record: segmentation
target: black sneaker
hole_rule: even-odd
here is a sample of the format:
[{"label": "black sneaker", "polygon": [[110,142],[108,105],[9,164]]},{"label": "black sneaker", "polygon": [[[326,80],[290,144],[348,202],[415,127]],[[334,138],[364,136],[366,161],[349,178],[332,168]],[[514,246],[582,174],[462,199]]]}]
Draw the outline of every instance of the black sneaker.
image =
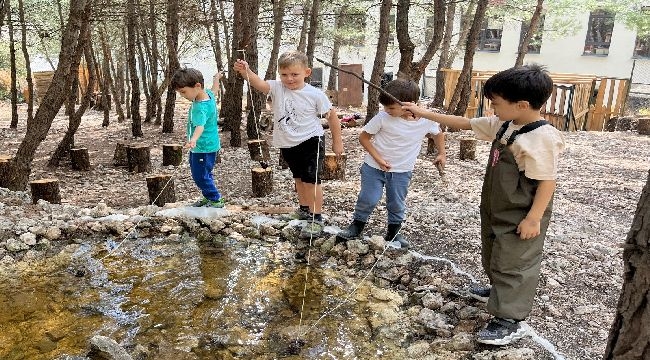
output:
[{"label": "black sneaker", "polygon": [[342,242],[346,242],[360,237],[364,228],[366,223],[358,220],[354,220],[346,229],[339,232],[336,236],[336,243]]},{"label": "black sneaker", "polygon": [[484,286],[477,283],[472,283],[469,288],[468,291],[470,297],[483,302],[488,302],[489,296],[490,296],[491,288],[490,286]]},{"label": "black sneaker", "polygon": [[409,248],[410,244],[406,238],[399,233],[394,236],[392,240],[388,239],[384,240],[392,244],[396,247],[403,249]]},{"label": "black sneaker", "polygon": [[514,341],[522,338],[528,335],[527,326],[524,322],[520,321],[508,320],[500,318],[493,318],[483,329],[478,332],[477,342],[485,344],[502,346],[509,344]]}]

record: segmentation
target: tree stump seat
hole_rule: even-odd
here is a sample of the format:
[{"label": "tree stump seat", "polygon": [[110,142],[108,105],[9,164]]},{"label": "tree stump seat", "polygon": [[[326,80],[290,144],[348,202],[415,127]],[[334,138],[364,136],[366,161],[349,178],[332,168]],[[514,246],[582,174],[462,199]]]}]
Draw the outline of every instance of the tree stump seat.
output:
[{"label": "tree stump seat", "polygon": [[162,151],[163,156],[162,165],[167,167],[168,165],[177,166],[181,165],[182,161],[183,153],[183,146],[179,144],[162,144]]},{"label": "tree stump seat", "polygon": [[50,178],[35,180],[30,182],[31,193],[32,197],[32,203],[35,204],[41,199],[53,204],[61,204],[61,199],[59,189],[59,184],[58,179]]},{"label": "tree stump seat", "polygon": [[460,143],[459,160],[474,160],[475,158],[476,144],[477,140],[473,138],[467,137],[463,138],[460,138]]},{"label": "tree stump seat", "polygon": [[159,174],[146,177],[146,180],[149,198],[149,204],[154,204],[161,207],[165,204],[176,202],[175,188],[173,180],[171,175],[163,174]]},{"label": "tree stump seat", "polygon": [[344,180],[345,178],[346,157],[345,153],[338,157],[334,153],[330,152],[326,152],[325,154],[323,170],[321,174],[321,180]]},{"label": "tree stump seat", "polygon": [[251,169],[252,187],[253,197],[263,197],[272,193],[273,187],[273,172],[271,167],[261,168],[263,167],[258,167]]},{"label": "tree stump seat", "polygon": [[251,159],[257,161],[266,161],[270,160],[270,151],[269,146],[266,140],[259,139],[255,140],[248,140],[248,147]]},{"label": "tree stump seat", "polygon": [[138,173],[145,172],[150,172],[152,167],[150,157],[150,147],[147,145],[133,145],[128,147],[127,148],[127,152],[128,168],[130,172],[134,172]]},{"label": "tree stump seat", "polygon": [[71,166],[73,170],[87,171],[91,170],[91,167],[88,150],[87,148],[71,148],[70,151]]}]

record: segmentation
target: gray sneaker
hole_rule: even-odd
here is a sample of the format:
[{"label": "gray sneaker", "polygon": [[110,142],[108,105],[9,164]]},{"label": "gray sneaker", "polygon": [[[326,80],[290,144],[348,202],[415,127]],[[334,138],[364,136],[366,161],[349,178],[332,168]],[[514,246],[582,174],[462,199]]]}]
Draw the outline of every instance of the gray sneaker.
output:
[{"label": "gray sneaker", "polygon": [[502,346],[509,344],[514,341],[522,338],[528,335],[527,325],[522,321],[507,320],[500,318],[493,318],[483,329],[478,332],[477,342],[485,344]]},{"label": "gray sneaker", "polygon": [[304,239],[315,238],[320,236],[321,235],[324,228],[324,224],[322,222],[318,221],[313,221],[309,220],[305,226],[302,229],[300,234],[300,238]]},{"label": "gray sneaker", "polygon": [[286,214],[281,217],[282,219],[287,221],[294,220],[307,220],[311,218],[311,217],[310,213],[299,208],[294,211],[294,212],[287,214]]},{"label": "gray sneaker", "polygon": [[491,288],[490,286],[486,286],[476,283],[471,283],[470,286],[468,290],[469,296],[473,298],[482,302],[488,302],[489,296],[490,296]]}]

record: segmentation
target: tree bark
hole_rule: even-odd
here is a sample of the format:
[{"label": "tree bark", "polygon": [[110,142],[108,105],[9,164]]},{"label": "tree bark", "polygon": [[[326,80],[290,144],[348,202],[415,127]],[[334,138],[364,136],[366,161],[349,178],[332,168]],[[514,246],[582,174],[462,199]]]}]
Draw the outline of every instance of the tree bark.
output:
[{"label": "tree bark", "polygon": [[436,75],[436,86],[434,98],[432,104],[433,107],[441,109],[444,105],[445,91],[445,84],[444,73],[442,70],[445,66],[450,56],[450,50],[453,33],[453,25],[455,16],[456,8],[455,2],[453,2],[448,5],[447,12],[447,19],[446,19],[444,35],[442,41],[440,55]]},{"label": "tree bark", "polygon": [[[332,55],[330,63],[335,66],[338,66],[339,60],[339,56],[340,48],[342,44],[342,35],[335,31],[334,38],[332,48]],[[336,69],[330,68],[327,86],[327,90],[336,91],[337,87],[337,78],[338,72]],[[344,5],[340,7],[340,8],[336,16],[335,23],[335,29],[340,29],[342,26],[342,22],[344,18],[344,15],[348,9],[348,5]]]},{"label": "tree bark", "polygon": [[130,103],[132,124],[131,128],[132,136],[136,138],[143,137],[141,122],[142,122],[139,110],[140,104],[140,90],[138,73],[136,65],[136,37],[137,17],[135,0],[127,0],[126,5],[126,19],[127,41],[127,61],[131,87],[131,99]]},{"label": "tree bark", "polygon": [[[379,28],[379,35],[373,68],[370,79],[370,82],[374,84],[378,84],[384,71],[386,60],[386,53],[390,35],[390,12],[392,5],[392,0],[382,0],[380,9]],[[378,101],[379,93],[377,90],[372,87],[368,87],[368,104],[367,108],[366,121],[368,121],[377,114],[379,107]]]},{"label": "tree bark", "polygon": [[45,93],[41,104],[36,111],[33,121],[27,123],[26,134],[17,151],[16,155],[7,166],[7,171],[0,173],[0,186],[15,191],[25,190],[29,177],[31,165],[36,149],[45,138],[55,116],[65,100],[68,87],[67,77],[70,71],[70,65],[82,54],[78,49],[84,45],[79,43],[88,30],[92,9],[91,0],[70,0],[70,12],[67,24],[62,36],[61,49],[59,56],[59,63],[47,92]]},{"label": "tree bark", "polygon": [[[250,39],[246,53],[246,57],[253,72],[258,73],[259,63],[257,37],[259,26],[258,18],[259,16],[260,0],[250,0],[247,10],[247,18],[250,19],[246,24],[249,29]],[[250,87],[249,87],[247,103],[248,105],[247,124],[246,128],[247,132],[247,138],[250,140],[255,139],[259,139],[260,135],[259,123],[261,111],[265,103],[266,95]]]},{"label": "tree bark", "polygon": [[30,59],[27,47],[27,29],[25,20],[24,15],[24,7],[23,0],[18,0],[19,12],[19,18],[21,23],[22,49],[25,61],[26,75],[26,79],[28,86],[28,94],[27,105],[28,103],[27,117],[28,121],[33,120],[34,104],[34,89],[32,76]]},{"label": "tree bark", "polygon": [[286,0],[275,0],[273,3],[273,16],[274,20],[273,41],[269,62],[264,78],[266,80],[272,80],[276,78],[278,56],[282,38],[283,24],[283,18]]},{"label": "tree bark", "polygon": [[647,181],[639,200],[633,222],[624,246],[623,259],[624,267],[623,284],[617,308],[617,312],[610,331],[604,359],[650,359],[650,305],[648,300],[650,292],[650,171]]},{"label": "tree bark", "polygon": [[229,33],[230,35],[227,19],[225,15],[225,11],[223,3],[223,0],[219,0],[219,4],[224,34],[224,41],[225,51],[227,59],[227,63],[231,65],[231,57],[230,44]]},{"label": "tree bark", "polygon": [[138,61],[140,69],[140,73],[142,80],[142,86],[143,92],[145,96],[145,117],[143,121],[146,123],[151,122],[153,115],[153,111],[150,91],[151,89],[148,84],[147,75],[147,63],[145,60],[145,53],[142,47],[142,42],[147,43],[145,36],[146,32],[142,25],[136,28],[137,49],[138,55]]},{"label": "tree bark", "polygon": [[[167,4],[166,42],[168,55],[168,64],[166,77],[171,78],[176,71],[180,68],[180,64],[178,58],[179,19],[178,14],[180,10],[179,0],[169,0]],[[176,91],[169,85],[167,88],[167,94],[164,112],[163,125],[162,133],[172,133],[174,129],[174,124],[173,120],[174,114],[176,95]]]},{"label": "tree bark", "polygon": [[104,34],[106,31],[104,26],[103,31],[99,32],[103,56],[103,61],[105,64],[105,69],[104,76],[112,95],[112,100],[115,105],[115,109],[118,115],[118,122],[122,123],[125,119],[124,111],[120,100],[120,96],[117,89],[111,74],[114,74],[111,57],[111,53],[109,48],[108,43]]},{"label": "tree bark", "polygon": [[162,115],[160,111],[162,107],[161,100],[161,93],[158,88],[158,60],[160,56],[158,49],[158,41],[156,21],[155,4],[155,0],[150,0],[149,5],[149,23],[151,34],[151,56],[150,60],[151,72],[151,82],[150,86],[151,88],[150,92],[152,97],[151,101],[152,101],[153,112],[155,113],[155,118],[154,125],[161,125],[162,121]]},{"label": "tree bark", "polygon": [[311,4],[311,0],[305,0],[302,10],[302,24],[300,33],[299,42],[297,50],[304,53],[306,49],[307,43],[307,33],[309,29],[310,14],[310,10],[312,6]]},{"label": "tree bark", "polygon": [[529,27],[520,44],[519,43],[518,54],[514,66],[517,67],[522,66],[524,58],[528,51],[528,46],[533,36],[537,30],[543,9],[543,0],[537,0],[536,6],[531,18]]},{"label": "tree bark", "polygon": [[14,41],[14,34],[13,23],[11,14],[10,1],[7,0],[5,4],[7,8],[7,15],[9,31],[10,62],[11,74],[11,84],[10,88],[11,100],[11,107],[12,111],[11,118],[10,128],[16,129],[18,124],[18,109],[17,105],[18,99],[17,78],[16,76],[17,72],[16,63],[16,51]]},{"label": "tree bark", "polygon": [[[312,0],[312,6],[310,14],[309,31],[308,30],[306,53],[308,60],[308,67],[313,69],[313,59],[316,43],[319,25],[319,18],[320,14],[321,0]],[[310,77],[307,78],[310,79]],[[309,82],[309,80],[306,81]]]},{"label": "tree bark", "polygon": [[475,14],[469,31],[464,58],[464,64],[459,77],[457,85],[449,105],[448,111],[455,115],[462,116],[466,111],[470,95],[470,85],[473,62],[473,58],[475,53],[479,35],[489,0],[478,0]]}]

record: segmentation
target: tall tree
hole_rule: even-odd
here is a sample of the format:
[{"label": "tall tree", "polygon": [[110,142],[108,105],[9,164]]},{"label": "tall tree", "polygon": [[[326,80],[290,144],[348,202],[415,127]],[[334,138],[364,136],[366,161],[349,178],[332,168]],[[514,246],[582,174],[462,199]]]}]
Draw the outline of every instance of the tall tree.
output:
[{"label": "tall tree", "polygon": [[137,138],[143,136],[141,124],[142,122],[139,110],[140,104],[140,90],[138,73],[136,65],[136,39],[137,25],[136,2],[135,0],[127,0],[126,5],[126,21],[127,43],[127,62],[131,88],[131,98],[130,104],[132,125],[131,128],[132,136]]},{"label": "tall tree", "polygon": [[273,17],[274,21],[272,49],[271,49],[268,66],[264,76],[264,80],[276,79],[277,63],[282,38],[283,22],[283,18],[286,0],[275,0],[273,3]]},{"label": "tall tree", "polygon": [[524,58],[528,51],[528,47],[533,36],[536,32],[540,21],[543,9],[543,4],[544,0],[537,0],[537,3],[530,20],[528,29],[519,45],[518,50],[516,61],[514,66],[517,67],[522,66]]},{"label": "tall tree", "polygon": [[[178,14],[180,9],[179,0],[169,0],[167,3],[166,41],[168,58],[166,77],[170,79],[173,75],[180,67],[178,56],[179,20]],[[170,84],[167,88],[167,94],[164,115],[162,133],[172,133],[174,129],[174,120],[173,122],[176,96],[176,92]]]},{"label": "tall tree", "polygon": [[123,112],[122,104],[118,90],[113,79],[113,74],[114,72],[112,62],[112,58],[109,46],[105,35],[107,29],[103,26],[103,30],[99,32],[102,50],[103,57],[103,61],[107,70],[105,74],[108,85],[111,92],[116,111],[118,115],[118,122],[122,123],[125,119],[124,110]]},{"label": "tall tree", "polygon": [[[392,0],[382,0],[380,9],[379,24],[379,35],[373,68],[370,80],[371,83],[378,84],[384,71],[386,60],[386,55],[389,39],[391,35],[390,30],[390,13],[392,5]],[[368,102],[366,119],[369,120],[376,115],[379,109],[378,101],[379,93],[375,88],[369,86],[368,91]]]},{"label": "tall tree", "polygon": [[37,148],[45,138],[54,118],[64,102],[69,86],[67,79],[70,72],[70,67],[74,60],[81,56],[83,48],[83,40],[88,29],[92,10],[92,0],[71,0],[67,24],[63,33],[61,50],[59,56],[59,62],[49,87],[43,97],[43,101],[37,110],[32,121],[27,121],[26,134],[17,151],[15,157],[11,159],[4,172],[0,173],[0,186],[16,191],[22,191],[26,188],[33,159]]},{"label": "tall tree", "polygon": [[460,116],[464,114],[467,108],[471,90],[471,76],[473,63],[473,59],[476,49],[480,32],[487,8],[489,0],[478,0],[474,18],[471,24],[467,40],[464,58],[464,63],[454,93],[448,106],[448,111]]},{"label": "tall tree", "polygon": [[615,318],[610,331],[604,358],[608,360],[621,359],[650,359],[650,353],[650,213],[650,171],[647,181],[639,200],[634,218],[624,246],[623,256],[624,272],[623,278],[624,282],[621,290]]},{"label": "tall tree", "polygon": [[28,97],[27,101],[28,105],[27,115],[28,121],[33,120],[34,102],[34,89],[29,54],[27,44],[27,28],[25,20],[25,16],[23,0],[18,0],[19,17],[21,25],[21,34],[22,38],[21,42],[22,46],[22,50],[25,61],[26,76],[26,80],[28,87]]},{"label": "tall tree", "polygon": [[312,7],[310,13],[309,32],[308,30],[306,53],[308,60],[308,64],[309,68],[313,68],[313,58],[316,45],[317,38],[319,26],[320,10],[321,4],[321,0],[312,0]]},{"label": "tall tree", "polygon": [[16,53],[14,37],[14,32],[12,16],[11,12],[10,1],[6,0],[5,5],[7,8],[7,15],[9,31],[10,62],[11,74],[10,76],[11,80],[10,90],[11,98],[11,107],[12,111],[10,128],[16,129],[18,125],[18,99],[17,78]]},{"label": "tall tree", "polygon": [[[332,48],[332,54],[330,63],[335,66],[338,66],[340,49],[342,45],[343,39],[343,34],[335,30]],[[347,4],[340,6],[339,10],[336,15],[334,26],[335,29],[339,29],[342,28],[346,12],[348,8]],[[334,68],[330,69],[327,85],[327,89],[332,91],[336,90],[337,82],[337,78],[338,72]]]},{"label": "tall tree", "polygon": [[302,23],[297,50],[304,53],[306,49],[307,43],[307,34],[309,27],[311,3],[312,0],[305,0],[302,9]]}]

